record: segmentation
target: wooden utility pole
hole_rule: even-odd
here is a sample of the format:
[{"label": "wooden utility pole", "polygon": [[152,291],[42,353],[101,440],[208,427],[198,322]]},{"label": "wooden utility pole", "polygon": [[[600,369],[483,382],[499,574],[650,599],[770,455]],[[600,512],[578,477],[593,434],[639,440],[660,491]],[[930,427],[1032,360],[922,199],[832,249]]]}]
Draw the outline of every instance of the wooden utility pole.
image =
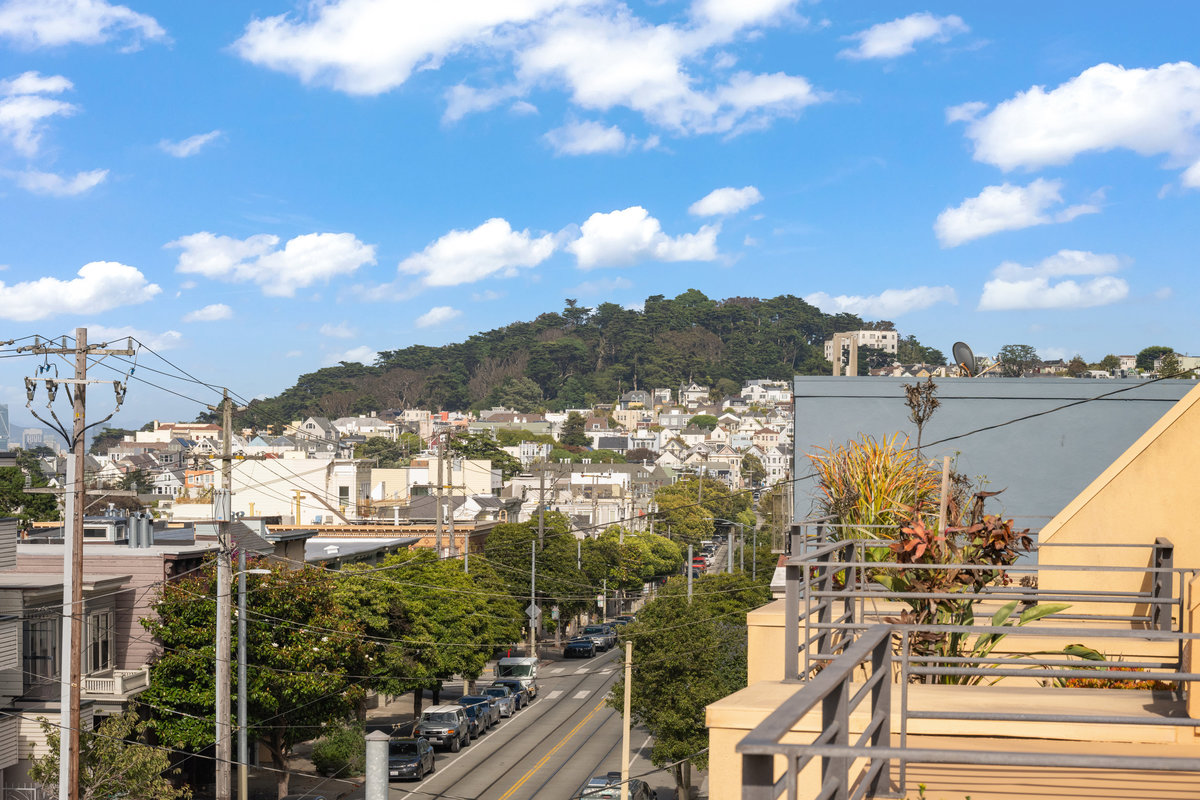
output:
[{"label": "wooden utility pole", "polygon": [[[86,328],[76,328],[75,347],[68,347],[64,335],[61,347],[40,344],[36,337],[34,345],[20,348],[36,355],[75,355],[75,374],[73,379],[44,379],[52,404],[59,384],[71,386],[73,425],[70,434],[60,426],[58,431],[68,438],[72,453],[67,469],[66,509],[70,528],[64,527],[64,565],[62,631],[62,651],[68,654],[66,667],[61,669],[60,703],[59,798],[63,800],[80,800],[80,707],[82,680],[83,628],[86,618],[83,594],[83,537],[86,506],[85,471],[86,445],[86,393],[88,356],[134,355],[134,349],[106,349],[104,345],[89,348]],[[120,382],[112,382],[117,391],[117,408],[125,394]],[[35,381],[26,378],[28,396],[32,402]],[[93,380],[96,384],[110,382]]]},{"label": "wooden utility pole", "polygon": [[443,455],[444,437],[438,446],[437,481],[435,500],[436,551],[438,558],[442,556],[443,540],[443,511],[442,498],[444,481],[443,468]]},{"label": "wooden utility pole", "polygon": [[538,541],[540,547],[544,544],[544,521],[545,499],[545,463],[544,461],[539,464],[539,499],[538,522]]},{"label": "wooden utility pole", "polygon": [[630,760],[631,708],[632,654],[632,642],[627,640],[626,647],[624,669],[624,693],[622,737],[621,783],[620,800],[629,800]]}]

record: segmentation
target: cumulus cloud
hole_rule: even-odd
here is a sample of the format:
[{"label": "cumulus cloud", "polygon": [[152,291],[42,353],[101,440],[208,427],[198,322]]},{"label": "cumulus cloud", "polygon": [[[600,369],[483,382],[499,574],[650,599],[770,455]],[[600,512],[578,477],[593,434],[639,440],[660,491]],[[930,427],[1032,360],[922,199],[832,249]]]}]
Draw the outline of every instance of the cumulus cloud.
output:
[{"label": "cumulus cloud", "polygon": [[747,186],[740,189],[725,187],[714,190],[704,197],[690,206],[688,210],[690,214],[697,216],[713,216],[734,214],[762,201],[763,197],[757,188],[753,186]]},{"label": "cumulus cloud", "polygon": [[566,246],[575,255],[579,267],[586,269],[604,266],[623,266],[646,260],[655,260],[667,262],[684,261],[712,261],[718,257],[716,238],[721,225],[704,225],[695,233],[671,237],[663,232],[660,222],[639,205],[607,213],[594,213],[581,226],[581,235]]},{"label": "cumulus cloud", "polygon": [[29,158],[37,154],[44,129],[44,121],[55,116],[68,116],[79,110],[73,105],[46,95],[58,94],[73,88],[73,84],[63,76],[43,76],[37,72],[27,72],[10,79],[0,82],[0,136],[7,140],[16,152]]},{"label": "cumulus cloud", "polygon": [[225,304],[219,303],[208,305],[188,313],[182,317],[182,321],[187,322],[205,322],[220,321],[230,319],[233,315],[233,311],[231,307]]},{"label": "cumulus cloud", "polygon": [[909,312],[920,311],[939,303],[957,304],[957,295],[954,289],[948,286],[933,287],[920,286],[908,289],[888,289],[876,295],[845,295],[833,296],[823,292],[812,293],[804,297],[805,301],[819,308],[826,313],[850,313],[865,317],[884,318],[894,318]]},{"label": "cumulus cloud", "polygon": [[1049,213],[1051,208],[1063,203],[1061,195],[1062,181],[1038,178],[1025,187],[1008,184],[986,187],[978,196],[964,200],[958,207],[944,209],[935,222],[934,229],[942,247],[954,247],[975,239],[1002,231],[1017,230],[1038,225],[1067,222],[1083,214],[1096,213],[1101,209],[1093,204],[1081,204],[1068,207],[1053,214]]},{"label": "cumulus cloud", "polygon": [[[354,363],[360,363],[364,365],[371,365],[378,359],[378,352],[369,347],[364,345],[339,353],[330,354],[325,359],[325,364],[329,366],[337,364],[341,362]],[[290,352],[287,356],[291,356]]]},{"label": "cumulus cloud", "polygon": [[314,233],[295,237],[279,248],[279,237],[268,234],[255,235],[243,240],[202,231],[173,241],[164,246],[182,249],[176,269],[183,274],[198,274],[211,279],[233,282],[252,282],[258,284],[265,295],[291,297],[299,289],[343,275],[351,274],[362,266],[375,263],[375,245],[365,245],[350,233]]},{"label": "cumulus cloud", "polygon": [[422,252],[411,255],[400,263],[398,268],[401,273],[418,275],[425,286],[451,286],[475,282],[494,275],[509,277],[516,275],[519,269],[535,267],[547,259],[557,249],[552,235],[534,237],[528,230],[514,231],[506,220],[494,217],[472,230],[453,230],[429,245]]},{"label": "cumulus cloud", "polygon": [[186,158],[198,153],[206,146],[222,136],[220,129],[201,134],[197,134],[176,142],[165,139],[159,141],[159,148],[170,155],[179,158]]},{"label": "cumulus cloud", "polygon": [[[1107,305],[1128,297],[1129,287],[1126,281],[1110,275],[1122,266],[1121,259],[1114,255],[1093,253],[1086,251],[1063,250],[1031,267],[1012,262],[1003,263],[993,271],[993,279],[985,283],[978,310],[1014,310],[1083,308]],[[1065,276],[1091,277],[1087,280],[1068,279],[1051,282]]]},{"label": "cumulus cloud", "polygon": [[350,326],[345,323],[334,324],[330,323],[326,323],[321,325],[318,331],[321,335],[334,338],[354,338],[355,332]]},{"label": "cumulus cloud", "polygon": [[570,123],[545,133],[544,138],[553,148],[558,155],[585,155],[589,154],[623,152],[632,144],[631,140],[617,125],[607,126],[595,121],[580,121]]},{"label": "cumulus cloud", "polygon": [[625,4],[579,0],[529,0],[448,4],[395,3],[390,0],[331,0],[309,4],[299,13],[252,20],[233,48],[246,61],[293,75],[308,84],[327,85],[351,94],[375,95],[400,87],[418,70],[435,70],[452,57],[483,52],[512,64],[512,75],[487,88],[458,85],[447,93],[446,122],[523,97],[536,88],[561,88],[577,108],[602,111],[619,106],[634,110],[654,124],[682,133],[731,132],[764,125],[776,118],[795,115],[809,105],[828,99],[799,76],[736,74],[723,83],[698,72],[709,51],[754,33],[753,29],[800,17],[794,15],[795,0],[703,0],[692,7],[691,20],[655,25],[633,14]]},{"label": "cumulus cloud", "polygon": [[436,326],[449,321],[461,315],[461,311],[450,306],[435,306],[424,314],[416,318],[414,325],[419,328],[424,328]]},{"label": "cumulus cloud", "polygon": [[150,300],[161,292],[161,287],[147,281],[144,275],[136,268],[115,262],[90,262],[79,269],[76,278],[67,280],[45,277],[32,281],[9,284],[0,281],[0,318],[22,322],[42,319],[58,314],[93,314],[124,306],[142,303]]},{"label": "cumulus cloud", "polygon": [[121,34],[128,32],[130,39],[127,49],[136,49],[143,39],[156,40],[166,39],[166,33],[156,20],[149,16],[135,12],[125,6],[111,4],[103,0],[8,0],[0,3],[0,35],[26,47],[54,47],[72,44],[102,44]]},{"label": "cumulus cloud", "polygon": [[156,351],[168,350],[179,346],[183,340],[183,336],[179,331],[169,330],[158,333],[135,328],[130,326],[118,326],[114,327],[88,324],[89,342],[108,342],[114,345],[124,344],[123,340],[131,337],[135,340]]},{"label": "cumulus cloud", "polygon": [[914,52],[916,43],[928,40],[944,42],[956,35],[970,30],[961,18],[955,15],[940,17],[924,12],[878,24],[847,37],[858,42],[857,46],[840,51],[839,56],[852,59],[883,59],[894,58]]},{"label": "cumulus cloud", "polygon": [[[1144,156],[1166,155],[1168,166],[1193,168],[1200,150],[1200,68],[1186,61],[1147,69],[1130,69],[1107,63],[1096,65],[1049,91],[1037,85],[1000,104],[985,115],[982,103],[968,108],[960,105],[958,117],[967,121],[966,135],[973,142],[975,159],[1007,170],[1067,164],[1080,154],[1125,148]],[[1200,178],[1189,169],[1190,181]]]},{"label": "cumulus cloud", "polygon": [[31,170],[26,170],[15,174],[14,178],[18,186],[32,193],[50,196],[62,197],[78,195],[88,191],[103,182],[108,174],[108,170],[98,169],[89,171],[82,171],[69,178],[57,174]]}]

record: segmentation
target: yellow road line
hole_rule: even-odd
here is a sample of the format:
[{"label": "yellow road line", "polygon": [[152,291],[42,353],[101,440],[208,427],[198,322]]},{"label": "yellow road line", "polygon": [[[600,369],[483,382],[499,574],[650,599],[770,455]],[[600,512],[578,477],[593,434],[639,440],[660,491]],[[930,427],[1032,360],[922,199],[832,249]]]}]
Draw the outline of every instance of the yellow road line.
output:
[{"label": "yellow road line", "polygon": [[539,771],[552,756],[576,734],[601,708],[605,706],[607,701],[605,700],[596,705],[565,737],[548,752],[515,784],[498,799],[507,800],[535,774]]}]

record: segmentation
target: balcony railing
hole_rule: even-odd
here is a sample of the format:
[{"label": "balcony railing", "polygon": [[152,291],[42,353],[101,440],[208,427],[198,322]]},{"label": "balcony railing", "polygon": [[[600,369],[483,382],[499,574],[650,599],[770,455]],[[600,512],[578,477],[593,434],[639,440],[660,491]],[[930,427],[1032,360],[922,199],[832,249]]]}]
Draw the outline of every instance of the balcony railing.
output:
[{"label": "balcony railing", "polygon": [[138,670],[109,670],[106,674],[102,673],[89,676],[84,678],[83,692],[88,695],[122,697],[149,686],[149,667]]},{"label": "balcony railing", "polygon": [[[794,526],[786,568],[785,621],[785,681],[796,681],[799,690],[740,741],[744,800],[772,800],[784,793],[795,800],[801,785],[820,788],[804,798],[840,800],[905,795],[909,764],[923,764],[1200,772],[1200,757],[1054,752],[1052,747],[1035,752],[1020,749],[1022,724],[1200,727],[1200,720],[1188,718],[1185,699],[1192,681],[1200,680],[1184,657],[1200,634],[1183,632],[1184,590],[1195,571],[1174,568],[1171,543],[1162,539],[1148,547],[1147,567],[1041,564],[1033,559],[1002,568],[1005,573],[1037,575],[1063,571],[1087,575],[1086,589],[1039,588],[1040,581],[988,586],[979,594],[889,591],[871,579],[872,570],[998,569],[993,564],[902,564],[869,560],[867,549],[887,544],[881,540],[831,540],[827,525],[819,524],[814,537],[802,526]],[[912,701],[918,683],[990,683],[1001,678],[1021,678],[1050,694],[1070,679],[1166,681],[1174,688],[1143,695],[1150,701],[1106,712],[1102,704],[1077,703],[1074,707],[1011,705],[985,685],[960,687],[978,693],[979,701],[949,706]],[[1026,626],[1005,625],[990,613],[982,625],[898,624],[895,612],[914,600],[970,599],[1000,607],[1015,600],[1018,610],[1053,601],[1079,605]],[[977,729],[993,735],[1000,749],[909,746],[912,720],[928,720],[917,733],[924,735],[950,720],[982,723]],[[954,656],[920,644],[957,634],[969,642],[990,634],[1025,640],[1024,651],[975,656],[969,648]],[[1135,656],[1119,663],[1076,660],[1069,653],[1026,644],[1046,640],[1085,642]],[[1142,590],[1093,588],[1114,584],[1103,574],[1143,573]],[[781,778],[775,779],[780,755],[787,762]],[[804,771],[820,767],[819,781]],[[1132,548],[1136,545],[1095,545]]]}]

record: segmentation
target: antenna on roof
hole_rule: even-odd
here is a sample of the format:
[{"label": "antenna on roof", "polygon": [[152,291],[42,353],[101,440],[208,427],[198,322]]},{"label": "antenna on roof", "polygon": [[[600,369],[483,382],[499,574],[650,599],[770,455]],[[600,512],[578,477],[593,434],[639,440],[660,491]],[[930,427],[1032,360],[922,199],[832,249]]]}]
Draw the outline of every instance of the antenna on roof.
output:
[{"label": "antenna on roof", "polygon": [[956,364],[965,375],[967,377],[974,377],[976,370],[976,360],[970,347],[965,342],[955,342],[952,349],[953,356]]}]

